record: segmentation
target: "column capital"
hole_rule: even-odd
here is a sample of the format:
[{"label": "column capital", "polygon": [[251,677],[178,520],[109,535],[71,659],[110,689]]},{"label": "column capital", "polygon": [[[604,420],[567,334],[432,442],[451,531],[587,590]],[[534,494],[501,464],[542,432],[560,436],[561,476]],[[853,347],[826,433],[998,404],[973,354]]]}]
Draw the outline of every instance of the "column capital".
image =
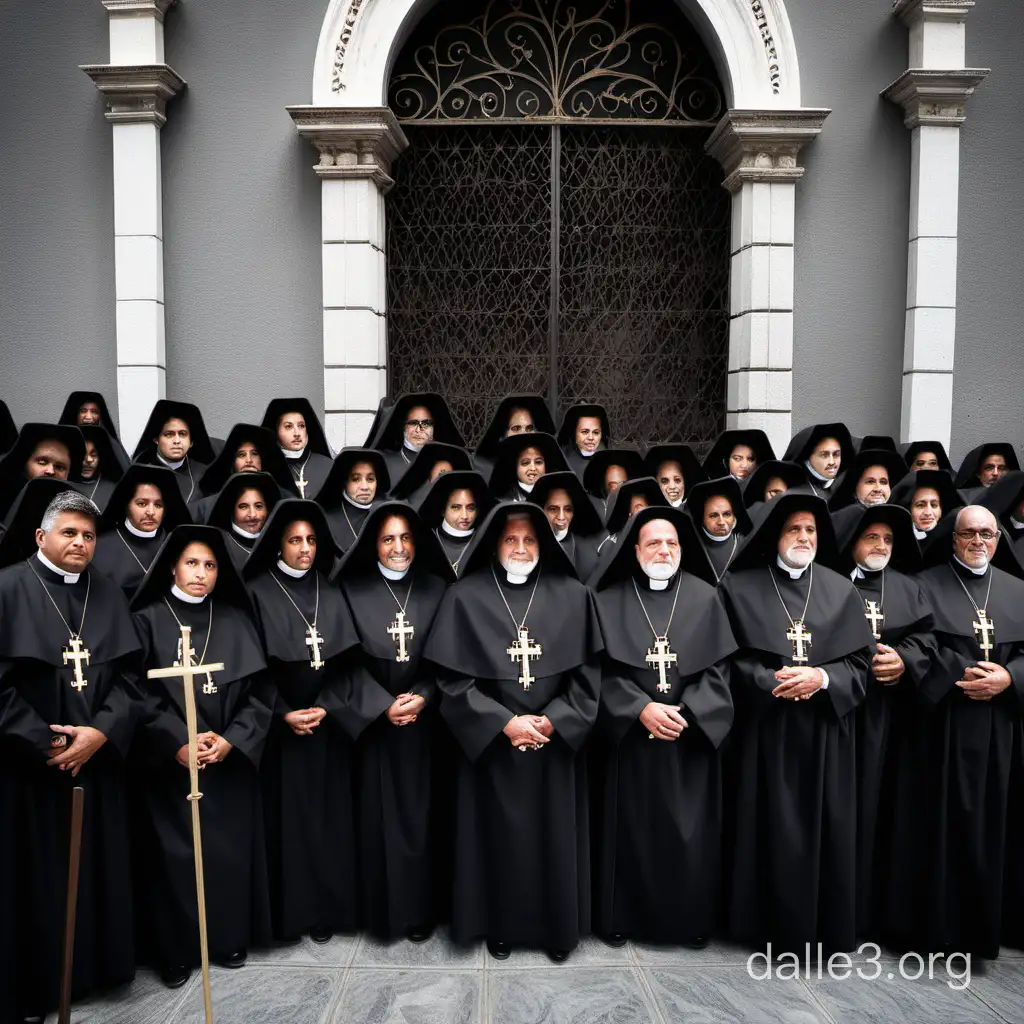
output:
[{"label": "column capital", "polygon": [[910,27],[923,20],[962,23],[966,18],[971,8],[975,7],[975,0],[894,0],[892,13]]},{"label": "column capital", "polygon": [[989,74],[989,69],[934,70],[917,68],[908,70],[882,92],[883,96],[904,109],[906,126],[912,129],[922,125],[952,127],[959,127],[965,120],[966,100]]},{"label": "column capital", "polygon": [[155,64],[131,66],[108,65],[81,65],[80,69],[90,77],[105,99],[105,118],[113,124],[147,123],[162,127],[166,120],[166,103],[184,89],[186,82],[168,64]]},{"label": "column capital", "polygon": [[391,176],[391,164],[407,147],[408,141],[395,115],[388,107],[364,108],[324,107],[303,105],[286,107],[301,137],[307,139],[318,151],[320,158],[314,169],[318,176],[324,179],[370,178],[382,192],[386,192],[395,184]]},{"label": "column capital", "polygon": [[112,15],[142,15],[154,17],[162,22],[168,9],[176,4],[179,0],[101,0],[104,7]]},{"label": "column capital", "polygon": [[746,183],[757,182],[795,183],[804,175],[804,168],[797,162],[801,149],[821,132],[825,120],[831,111],[825,108],[802,108],[789,110],[729,110],[717,124],[705,146],[707,153],[718,161],[725,171],[724,187],[734,193]]}]

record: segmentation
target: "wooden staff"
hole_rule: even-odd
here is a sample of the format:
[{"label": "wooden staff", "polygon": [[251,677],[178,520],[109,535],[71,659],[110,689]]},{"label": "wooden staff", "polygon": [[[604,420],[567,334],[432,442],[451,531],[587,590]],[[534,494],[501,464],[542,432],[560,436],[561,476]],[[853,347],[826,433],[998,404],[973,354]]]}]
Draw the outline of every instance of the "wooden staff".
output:
[{"label": "wooden staff", "polygon": [[61,987],[58,1024],[70,1024],[72,982],[79,879],[83,820],[84,788],[76,785],[72,790],[70,844],[64,933],[62,951]]},{"label": "wooden staff", "polygon": [[191,804],[192,824],[200,941],[202,978],[206,1024],[213,1024],[212,1002],[209,973],[209,959],[199,802],[203,796],[198,787],[198,735],[195,693],[195,675],[207,676],[224,668],[224,664],[192,665],[191,626],[181,625],[181,665],[149,670],[146,675],[148,679],[181,678],[184,686],[188,740],[190,792],[187,798]]}]

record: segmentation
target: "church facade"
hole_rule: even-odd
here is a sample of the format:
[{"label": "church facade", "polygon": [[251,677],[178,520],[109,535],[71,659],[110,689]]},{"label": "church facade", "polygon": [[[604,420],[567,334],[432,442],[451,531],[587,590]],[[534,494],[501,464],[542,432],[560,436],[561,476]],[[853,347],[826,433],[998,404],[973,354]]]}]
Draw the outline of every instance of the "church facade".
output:
[{"label": "church facade", "polygon": [[610,407],[617,441],[641,444],[677,437],[704,445],[724,426],[763,426],[778,450],[802,423],[844,419],[854,431],[944,441],[955,459],[984,439],[1024,440],[1017,398],[1023,384],[1024,210],[1018,200],[1024,139],[1015,128],[1021,80],[1019,20],[1010,0],[632,0],[216,0],[66,0],[7,6],[0,18],[6,84],[0,178],[0,393],[18,421],[55,419],[69,390],[95,387],[115,401],[123,438],[131,448],[155,399],[166,395],[199,403],[214,434],[259,416],[270,397],[307,394],[324,412],[332,445],[361,444],[381,396],[415,388],[445,392],[472,439],[492,405],[509,390],[546,393],[555,409],[592,399]]}]

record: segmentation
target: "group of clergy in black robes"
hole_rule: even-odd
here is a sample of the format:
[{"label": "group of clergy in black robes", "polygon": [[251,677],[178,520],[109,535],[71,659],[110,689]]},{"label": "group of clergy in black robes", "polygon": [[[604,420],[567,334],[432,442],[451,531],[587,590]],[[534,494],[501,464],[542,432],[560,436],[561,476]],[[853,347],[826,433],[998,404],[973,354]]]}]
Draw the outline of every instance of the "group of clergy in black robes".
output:
[{"label": "group of clergy in black robes", "polygon": [[0,899],[11,911],[0,924],[0,1021],[37,1019],[56,1004],[71,786],[87,791],[74,979],[75,996],[131,979],[137,962],[158,966],[167,985],[183,984],[199,958],[183,682],[146,673],[183,662],[183,627],[189,627],[191,663],[225,665],[197,683],[207,913],[211,953],[222,966],[242,967],[250,947],[365,928],[380,938],[424,940],[440,920],[460,943],[483,938],[499,960],[517,946],[543,948],[560,963],[583,936],[699,945],[716,933],[776,953],[850,950],[864,937],[915,949],[997,956],[1000,943],[1024,943],[1024,548],[1024,480],[1011,444],[983,444],[954,473],[941,443],[853,437],[841,423],[802,429],[779,460],[760,430],[726,430],[702,461],[686,443],[616,449],[601,406],[573,407],[556,432],[545,402],[533,395],[506,398],[471,454],[440,395],[407,395],[382,408],[365,444],[333,455],[308,400],[275,399],[259,424],[236,424],[223,442],[209,437],[195,405],[160,401],[130,459],[100,394],[74,392],[58,422],[15,425],[0,402],[0,810]]}]

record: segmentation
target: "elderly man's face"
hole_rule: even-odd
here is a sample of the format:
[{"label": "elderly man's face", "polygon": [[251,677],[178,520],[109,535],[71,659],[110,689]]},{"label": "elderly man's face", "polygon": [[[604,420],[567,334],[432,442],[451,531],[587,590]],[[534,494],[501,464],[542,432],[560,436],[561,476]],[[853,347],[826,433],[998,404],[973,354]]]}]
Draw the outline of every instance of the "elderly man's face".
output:
[{"label": "elderly man's face", "polygon": [[878,571],[886,567],[891,558],[893,547],[893,531],[889,525],[882,523],[869,523],[862,531],[853,548],[853,557],[856,564],[870,571]]},{"label": "elderly man's face", "polygon": [[531,520],[526,516],[518,517],[512,516],[508,521],[499,538],[497,556],[505,570],[526,574],[539,562],[539,542]]},{"label": "elderly man's face", "polygon": [[971,568],[978,569],[986,567],[993,557],[999,541],[998,525],[994,516],[990,511],[979,506],[967,506],[957,518],[954,540],[954,554],[965,565]]},{"label": "elderly man's face", "polygon": [[644,524],[639,531],[635,551],[638,563],[643,571],[651,578],[663,580],[670,579],[678,570],[681,560],[681,548],[676,528],[670,521],[654,519]]},{"label": "elderly man's face", "polygon": [[790,513],[783,524],[777,546],[778,553],[784,563],[795,569],[802,569],[811,563],[815,557],[817,546],[817,525],[813,513],[806,511]]}]

